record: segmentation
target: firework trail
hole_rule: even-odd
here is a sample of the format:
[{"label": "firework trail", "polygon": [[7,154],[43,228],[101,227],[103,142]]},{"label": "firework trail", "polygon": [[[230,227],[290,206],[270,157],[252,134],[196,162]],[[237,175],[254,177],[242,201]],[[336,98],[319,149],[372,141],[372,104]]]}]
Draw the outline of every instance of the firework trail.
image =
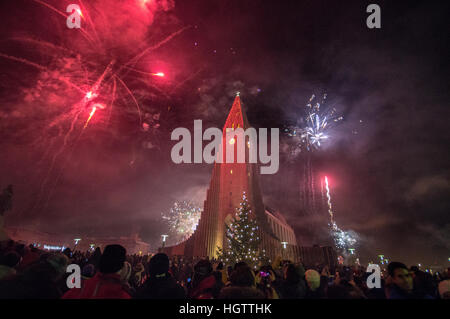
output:
[{"label": "firework trail", "polygon": [[[51,70],[37,63],[30,61],[26,59],[12,56],[1,53],[0,52],[0,57],[25,64],[28,65],[33,66],[33,67],[42,71],[51,72]],[[65,77],[59,77],[56,79],[76,89],[81,92],[83,92],[83,90],[78,86],[69,81],[70,80]]]},{"label": "firework trail", "polygon": [[331,198],[327,175],[324,179],[325,183],[326,194],[328,209],[328,213],[330,217],[329,227],[334,240],[335,244],[338,249],[342,249],[345,252],[350,249],[353,249],[354,245],[357,243],[357,239],[349,232],[344,231],[340,229],[334,219],[334,215],[331,202]]},{"label": "firework trail", "polygon": [[93,106],[92,109],[91,113],[90,113],[88,118],[84,126],[83,127],[83,131],[85,130],[93,115],[94,115],[97,108],[97,106]]},{"label": "firework trail", "polygon": [[191,236],[194,232],[198,224],[201,215],[202,209],[198,206],[191,202],[187,201],[176,201],[168,212],[162,214],[162,219],[167,223],[169,231],[169,239],[172,244],[177,244],[185,240]]},{"label": "firework trail", "polygon": [[[67,19],[69,15],[59,10],[53,6],[43,1],[39,0],[31,0],[46,7],[62,16]],[[79,29],[85,39],[92,43],[93,41],[93,40],[90,36],[84,29],[80,27]],[[81,11],[80,13],[79,11],[80,15],[82,15]]]},{"label": "firework trail", "polygon": [[328,179],[326,175],[325,177],[325,181],[326,193],[328,208],[328,212],[330,216],[330,224],[335,224],[333,217],[334,216],[333,214],[331,200],[330,192],[329,188]]},{"label": "firework trail", "polygon": [[127,62],[121,67],[129,67],[130,64],[134,65],[144,56],[150,52],[162,46],[171,40],[178,35],[190,28],[191,28],[191,26],[187,26],[173,33],[161,41],[147,48],[142,52],[138,54]]}]

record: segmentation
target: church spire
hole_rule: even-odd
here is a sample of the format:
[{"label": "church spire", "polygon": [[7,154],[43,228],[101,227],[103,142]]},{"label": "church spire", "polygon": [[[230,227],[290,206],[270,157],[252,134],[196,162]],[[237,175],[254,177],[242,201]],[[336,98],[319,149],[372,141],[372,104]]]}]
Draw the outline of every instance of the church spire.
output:
[{"label": "church spire", "polygon": [[224,132],[226,132],[226,129],[229,128],[233,129],[242,128],[245,130],[250,126],[247,119],[245,112],[241,103],[240,96],[240,92],[237,92],[231,109],[229,113],[226,121],[224,127]]}]

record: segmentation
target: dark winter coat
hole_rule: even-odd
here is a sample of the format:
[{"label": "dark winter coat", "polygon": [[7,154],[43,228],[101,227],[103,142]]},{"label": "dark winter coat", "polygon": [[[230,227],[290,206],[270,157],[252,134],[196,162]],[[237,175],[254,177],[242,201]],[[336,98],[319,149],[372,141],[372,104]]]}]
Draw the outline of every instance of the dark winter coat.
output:
[{"label": "dark winter coat", "polygon": [[301,299],[305,297],[306,293],[306,285],[304,281],[305,280],[299,280],[301,281],[295,283],[284,280],[283,280],[276,288],[279,295],[280,299]]},{"label": "dark winter coat", "polygon": [[170,274],[166,273],[164,277],[154,278],[156,277],[151,277],[145,281],[142,287],[138,288],[134,297],[138,299],[186,299],[186,294],[183,287],[176,282],[176,281]]},{"label": "dark winter coat", "polygon": [[263,293],[258,289],[254,287],[247,287],[229,286],[231,287],[227,287],[223,288],[219,296],[219,299],[265,299],[265,297]]},{"label": "dark winter coat", "polygon": [[23,274],[17,275],[7,280],[0,280],[0,299],[58,299],[61,297],[62,293],[58,287],[59,283],[58,279],[59,275],[54,268],[46,263],[39,263],[27,269]]}]

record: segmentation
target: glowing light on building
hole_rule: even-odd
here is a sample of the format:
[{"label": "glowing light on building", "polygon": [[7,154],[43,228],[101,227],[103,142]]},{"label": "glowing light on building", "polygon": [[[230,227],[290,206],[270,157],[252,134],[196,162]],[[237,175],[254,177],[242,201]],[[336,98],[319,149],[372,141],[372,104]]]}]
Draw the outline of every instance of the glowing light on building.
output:
[{"label": "glowing light on building", "polygon": [[49,250],[54,250],[61,251],[65,249],[65,246],[61,246],[45,245],[44,243],[44,249]]}]

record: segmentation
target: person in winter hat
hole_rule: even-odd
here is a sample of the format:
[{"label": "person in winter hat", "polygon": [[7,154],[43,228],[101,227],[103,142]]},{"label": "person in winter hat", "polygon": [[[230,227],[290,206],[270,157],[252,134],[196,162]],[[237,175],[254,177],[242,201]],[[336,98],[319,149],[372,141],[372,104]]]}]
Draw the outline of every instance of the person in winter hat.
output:
[{"label": "person in winter hat", "polygon": [[211,263],[208,259],[203,259],[198,262],[194,267],[194,273],[192,281],[192,285],[189,291],[189,297],[193,299],[213,299],[218,298],[220,291],[221,287],[218,283],[213,273],[213,268]]},{"label": "person in winter hat", "polygon": [[142,286],[137,289],[135,296],[138,299],[184,299],[186,295],[184,290],[169,273],[169,259],[167,255],[163,253],[158,253],[151,258],[148,266],[149,278],[144,282]]},{"label": "person in winter hat", "polygon": [[0,280],[9,278],[15,275],[16,273],[15,267],[20,263],[21,257],[18,253],[14,251],[10,251],[0,258]]},{"label": "person in winter hat", "polygon": [[305,273],[304,269],[302,265],[297,266],[293,264],[287,264],[284,268],[283,275],[283,279],[280,284],[275,283],[275,287],[279,293],[281,299],[300,299],[305,297],[306,291],[306,286],[304,278]]},{"label": "person in winter hat", "polygon": [[232,273],[230,277],[230,281],[231,285],[222,289],[219,298],[222,299],[264,299],[265,297],[262,291],[256,288],[256,282],[254,273],[252,269],[247,265],[241,265],[235,269]]}]

